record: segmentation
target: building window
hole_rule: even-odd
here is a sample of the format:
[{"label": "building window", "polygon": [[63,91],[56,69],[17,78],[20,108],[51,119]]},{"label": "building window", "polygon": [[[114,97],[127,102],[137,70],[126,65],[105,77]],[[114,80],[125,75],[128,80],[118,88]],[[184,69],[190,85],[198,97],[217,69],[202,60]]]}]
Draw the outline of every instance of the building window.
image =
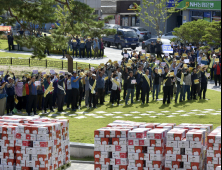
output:
[{"label": "building window", "polygon": [[212,22],[213,20],[216,21],[221,21],[221,11],[213,11],[212,14]]},{"label": "building window", "polygon": [[200,11],[192,11],[191,21],[195,21],[199,19],[203,19],[204,12]]}]

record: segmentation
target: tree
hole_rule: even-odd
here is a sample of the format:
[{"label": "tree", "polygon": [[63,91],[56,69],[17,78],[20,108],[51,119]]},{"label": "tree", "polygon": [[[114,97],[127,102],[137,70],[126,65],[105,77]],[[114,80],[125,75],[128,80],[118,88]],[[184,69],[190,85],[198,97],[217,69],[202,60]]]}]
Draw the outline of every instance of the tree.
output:
[{"label": "tree", "polygon": [[187,43],[193,43],[198,44],[203,42],[203,36],[206,35],[206,29],[209,25],[210,23],[207,21],[200,19],[196,21],[187,22],[182,25],[178,28],[174,28],[173,36],[174,35],[178,37],[176,38],[171,39],[171,41],[175,41],[174,42],[178,41],[184,44]]},{"label": "tree", "polygon": [[164,34],[165,30],[166,22],[167,20],[172,14],[186,9],[188,7],[180,8],[182,9],[178,9],[176,8],[180,5],[179,4],[178,2],[181,0],[173,0],[175,1],[175,5],[172,7],[168,8],[168,6],[169,0],[142,0],[142,4],[141,6],[137,6],[138,10],[137,15],[139,16],[140,14],[140,19],[141,19],[143,23],[149,27],[151,27],[155,29],[158,36],[159,37],[160,37]]},{"label": "tree", "polygon": [[[25,35],[21,38],[22,37],[16,37],[18,43],[29,48],[34,48],[34,52],[32,57],[43,58],[45,57],[44,52],[46,46],[51,47],[55,46],[60,47],[64,46],[68,42],[68,38],[64,37],[68,32],[72,35],[82,35],[87,33],[90,36],[99,37],[103,34],[111,34],[115,33],[115,30],[101,30],[106,20],[112,19],[112,16],[107,18],[103,21],[96,21],[97,16],[93,14],[94,10],[87,5],[78,1],[68,0],[5,0],[1,0],[0,15],[7,13],[9,16],[5,22],[10,25],[14,25],[16,21],[20,25],[23,30],[29,32],[30,36]],[[52,36],[48,37],[37,37],[38,34],[41,34],[42,29],[40,28],[44,27],[45,23],[54,23],[59,20],[60,23],[62,22],[60,26],[56,25],[57,29],[53,31]]]},{"label": "tree", "polygon": [[202,37],[203,41],[205,41],[209,46],[214,47],[215,47],[221,44],[221,21],[212,21],[206,29],[205,28],[206,34]]}]

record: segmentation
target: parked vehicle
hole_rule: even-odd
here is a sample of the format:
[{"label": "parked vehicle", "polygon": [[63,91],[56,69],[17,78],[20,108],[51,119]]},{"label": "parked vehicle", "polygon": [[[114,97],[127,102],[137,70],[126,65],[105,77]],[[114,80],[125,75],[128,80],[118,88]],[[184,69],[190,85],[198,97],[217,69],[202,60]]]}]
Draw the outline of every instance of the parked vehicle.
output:
[{"label": "parked vehicle", "polygon": [[[162,53],[167,53],[171,54],[173,53],[173,49],[171,47],[171,41],[169,39],[165,39],[161,38],[162,49]],[[143,49],[148,53],[150,53],[150,47],[152,40],[154,44],[156,43],[157,39],[158,38],[152,38],[146,41],[143,41],[142,44],[142,49]]]},{"label": "parked vehicle", "polygon": [[118,29],[117,32],[117,34],[108,36],[107,37],[103,37],[104,44],[106,47],[115,46],[119,49],[126,48],[132,48],[133,50],[137,48],[135,47],[139,47],[139,40],[136,33],[130,29]]},{"label": "parked vehicle", "polygon": [[151,32],[147,31],[145,28],[141,27],[131,27],[131,29],[133,29],[137,34],[140,40],[143,40],[143,38],[145,34],[146,32],[149,39],[151,38]]},{"label": "parked vehicle", "polygon": [[165,39],[169,39],[169,40],[173,38],[177,38],[177,36],[174,36],[173,33],[175,31],[170,31],[172,32],[169,32],[163,35],[162,36],[161,38]]},{"label": "parked vehicle", "polygon": [[120,29],[122,27],[120,25],[114,24],[107,24],[102,28],[105,29]]}]

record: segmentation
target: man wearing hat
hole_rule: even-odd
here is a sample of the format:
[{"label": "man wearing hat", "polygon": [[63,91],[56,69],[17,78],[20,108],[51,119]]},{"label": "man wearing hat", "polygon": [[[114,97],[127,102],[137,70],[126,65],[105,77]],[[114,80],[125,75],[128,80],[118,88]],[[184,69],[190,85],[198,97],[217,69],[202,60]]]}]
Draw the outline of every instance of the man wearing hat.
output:
[{"label": "man wearing hat", "polygon": [[89,80],[89,90],[90,88],[89,93],[89,106],[91,109],[92,105],[92,101],[93,103],[93,108],[96,108],[96,100],[97,90],[97,86],[96,75],[94,74],[92,74],[92,76]]},{"label": "man wearing hat", "polygon": [[77,72],[75,71],[73,71],[73,75],[71,79],[72,93],[73,97],[72,102],[72,111],[77,111],[75,110],[79,107],[77,107],[77,103],[79,98],[79,82],[81,79],[81,77],[77,76]]},{"label": "man wearing hat", "polygon": [[65,85],[64,83],[65,79],[63,75],[60,75],[60,79],[58,81],[58,94],[57,92],[58,96],[58,101],[57,99],[58,107],[58,112],[62,112],[63,111],[64,99],[64,98],[66,94],[65,89]]},{"label": "man wearing hat", "polygon": [[217,81],[219,81],[219,86],[221,86],[221,62],[220,64],[218,60],[217,62],[215,62],[213,67],[214,69],[214,74],[215,86],[217,86]]},{"label": "man wearing hat", "polygon": [[[86,46],[87,56],[88,58],[92,58],[92,52],[91,48],[92,46],[92,42],[90,38],[88,38],[86,42]],[[90,55],[89,56],[89,54],[90,54]]]}]

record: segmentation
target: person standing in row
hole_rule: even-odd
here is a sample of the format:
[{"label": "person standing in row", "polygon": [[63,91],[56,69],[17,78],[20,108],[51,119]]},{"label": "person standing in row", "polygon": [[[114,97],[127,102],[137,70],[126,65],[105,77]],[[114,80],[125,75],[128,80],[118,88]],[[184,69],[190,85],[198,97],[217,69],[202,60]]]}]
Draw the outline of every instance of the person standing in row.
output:
[{"label": "person standing in row", "polygon": [[125,102],[126,105],[128,105],[129,96],[131,95],[131,104],[135,103],[133,102],[134,94],[134,90],[135,92],[134,88],[135,84],[137,84],[135,77],[133,77],[133,72],[131,71],[130,70],[129,75],[127,79],[127,94]]},{"label": "person standing in row", "polygon": [[125,68],[124,72],[123,72],[124,86],[124,91],[123,100],[125,100],[127,91],[127,85],[128,87],[127,82],[127,80],[129,76],[128,68]]},{"label": "person standing in row", "polygon": [[74,38],[72,41],[72,43],[73,49],[72,47],[73,51],[73,59],[74,57],[74,51],[76,55],[76,59],[77,58],[78,54],[78,44],[77,39]]},{"label": "person standing in row", "polygon": [[146,96],[146,104],[150,103],[149,102],[149,94],[151,87],[151,81],[150,77],[151,77],[149,74],[149,70],[147,69],[145,74],[143,74],[143,75],[142,79],[143,77],[142,90],[142,104],[144,104],[145,102],[145,98]]},{"label": "person standing in row", "polygon": [[219,81],[219,86],[221,86],[221,63],[217,62],[215,62],[213,67],[214,69],[214,74],[215,86],[217,86],[217,82]]},{"label": "person standing in row", "polygon": [[7,97],[7,96],[6,92],[5,87],[7,84],[7,82],[4,82],[2,79],[2,78],[0,74],[0,116],[3,116],[5,112]]},{"label": "person standing in row", "polygon": [[32,76],[31,79],[28,84],[29,84],[29,104],[28,115],[30,116],[31,111],[33,110],[35,116],[36,114],[37,98],[37,86],[36,88],[35,83],[36,77],[34,76]]},{"label": "person standing in row", "polygon": [[71,76],[72,75],[68,74],[67,87],[66,96],[67,94],[67,109],[70,109],[70,107],[69,107],[72,102],[72,91],[71,80]]},{"label": "person standing in row", "polygon": [[60,75],[60,79],[58,81],[58,98],[57,102],[58,108],[58,112],[62,112],[63,111],[64,99],[66,94],[65,89],[65,85],[64,81],[65,81],[64,75]]},{"label": "person standing in row", "polygon": [[8,116],[10,113],[11,115],[14,108],[14,102],[15,88],[14,90],[15,86],[14,83],[14,79],[13,79],[10,77],[8,77],[8,84],[6,86],[6,91],[8,96],[7,99],[7,105],[6,107]]},{"label": "person standing in row", "polygon": [[167,99],[167,104],[170,104],[170,96],[171,92],[170,94],[171,89],[171,85],[172,79],[171,79],[169,70],[167,66],[165,66],[164,69],[165,73],[163,75],[163,91],[164,95],[163,99],[163,103],[164,105]]},{"label": "person standing in row", "polygon": [[111,94],[111,102],[113,106],[114,104],[114,100],[116,97],[117,102],[117,106],[118,104],[119,106],[120,98],[121,84],[119,78],[116,74],[113,74],[111,79],[112,83]]},{"label": "person standing in row", "polygon": [[89,107],[92,108],[92,102],[93,104],[93,108],[96,108],[96,100],[97,90],[97,86],[96,75],[94,74],[92,74],[92,76],[89,80],[89,90],[90,88],[89,93]]},{"label": "person standing in row", "polygon": [[201,78],[201,86],[200,95],[200,99],[202,99],[202,91],[203,93],[203,99],[206,99],[206,95],[207,87],[208,79],[206,75],[207,74],[206,69],[206,67],[202,67]]},{"label": "person standing in row", "polygon": [[97,86],[98,94],[98,98],[100,101],[100,105],[103,105],[104,103],[104,96],[105,88],[105,84],[102,71],[100,71],[99,74],[97,81]]},{"label": "person standing in row", "polygon": [[85,105],[88,109],[89,105],[89,96],[90,90],[89,85],[89,81],[91,78],[91,74],[92,73],[88,72],[86,77],[85,78]]},{"label": "person standing in row", "polygon": [[52,107],[53,103],[53,92],[49,89],[52,88],[53,84],[53,81],[52,83],[51,79],[49,75],[48,76],[47,75],[45,79],[44,77],[44,83],[43,81],[44,87],[44,92],[45,90],[44,95],[45,99],[44,100],[44,112],[47,113],[46,110],[48,108],[49,108],[51,112],[55,112],[54,111]]},{"label": "person standing in row", "polygon": [[100,57],[103,58],[104,54],[104,49],[105,49],[103,41],[103,39],[101,37],[100,44]]},{"label": "person standing in row", "polygon": [[88,38],[86,42],[86,48],[87,56],[88,58],[92,58],[92,49],[91,51],[92,46],[92,42],[90,38]]},{"label": "person standing in row", "polygon": [[100,45],[97,39],[95,39],[93,47],[94,53],[94,60],[97,55],[97,58],[99,58],[99,53],[98,52],[100,49]]},{"label": "person standing in row", "polygon": [[84,58],[85,56],[85,43],[83,39],[84,38],[81,38],[80,45],[80,53],[79,54],[80,58]]},{"label": "person standing in row", "polygon": [[71,79],[72,93],[73,97],[72,102],[72,111],[77,111],[75,110],[79,107],[77,107],[77,103],[79,98],[79,82],[81,79],[81,77],[77,76],[77,72],[75,71],[74,70],[73,75]]}]

